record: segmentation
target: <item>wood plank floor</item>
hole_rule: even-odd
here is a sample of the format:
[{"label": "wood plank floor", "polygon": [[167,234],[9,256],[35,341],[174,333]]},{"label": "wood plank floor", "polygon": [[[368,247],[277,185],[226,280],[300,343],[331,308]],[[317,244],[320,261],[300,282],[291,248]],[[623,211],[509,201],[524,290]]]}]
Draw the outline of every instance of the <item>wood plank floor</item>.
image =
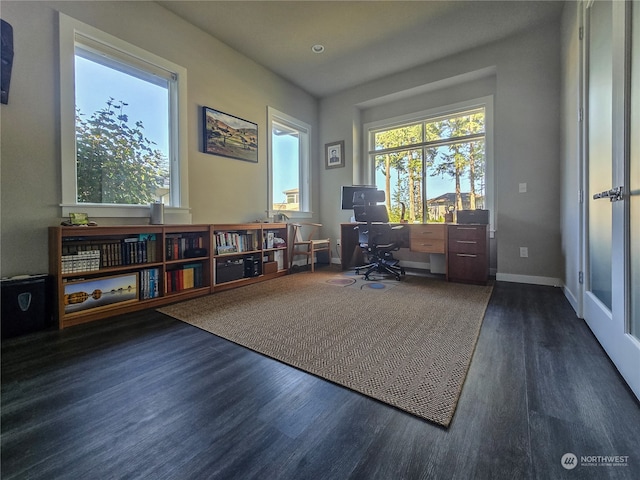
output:
[{"label": "wood plank floor", "polygon": [[[586,326],[574,313],[558,288],[497,282],[481,331],[471,366],[451,427],[445,429],[285,365],[151,310],[60,331],[43,332],[2,342],[1,474],[3,479],[402,479],[640,479],[640,407]],[[568,452],[578,456],[628,455],[627,466],[580,466],[566,471],[559,459]]]}]

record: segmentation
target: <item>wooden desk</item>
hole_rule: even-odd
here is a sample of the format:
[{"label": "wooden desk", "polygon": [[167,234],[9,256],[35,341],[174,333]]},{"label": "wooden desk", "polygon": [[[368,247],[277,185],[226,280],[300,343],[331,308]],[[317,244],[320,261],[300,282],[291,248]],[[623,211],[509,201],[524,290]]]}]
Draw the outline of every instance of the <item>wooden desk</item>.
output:
[{"label": "wooden desk", "polygon": [[[489,255],[488,226],[479,224],[457,224],[430,223],[426,224],[405,224],[406,233],[401,241],[400,248],[407,248],[413,252],[445,254],[445,275],[447,280],[474,283],[486,283],[488,279],[489,265]],[[358,223],[342,223],[341,228],[341,262],[343,270],[352,268],[365,262],[358,242]]]},{"label": "wooden desk", "polygon": [[[407,248],[411,251],[416,252],[446,254],[447,225],[440,223],[434,223],[432,224],[405,224],[405,232],[401,241],[401,248]],[[343,223],[341,226],[341,249],[342,269],[352,268],[364,262],[358,240],[359,233],[357,229],[358,223]]]}]

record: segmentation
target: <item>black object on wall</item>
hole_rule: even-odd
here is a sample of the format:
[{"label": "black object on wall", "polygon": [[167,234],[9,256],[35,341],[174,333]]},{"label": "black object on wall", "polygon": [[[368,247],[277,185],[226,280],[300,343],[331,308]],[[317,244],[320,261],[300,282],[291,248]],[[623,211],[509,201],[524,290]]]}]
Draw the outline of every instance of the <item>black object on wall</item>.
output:
[{"label": "black object on wall", "polygon": [[13,29],[11,25],[4,20],[0,20],[1,45],[0,58],[1,63],[0,74],[0,86],[1,88],[0,103],[4,104],[8,103],[9,88],[10,84],[13,59],[14,54],[13,47]]}]

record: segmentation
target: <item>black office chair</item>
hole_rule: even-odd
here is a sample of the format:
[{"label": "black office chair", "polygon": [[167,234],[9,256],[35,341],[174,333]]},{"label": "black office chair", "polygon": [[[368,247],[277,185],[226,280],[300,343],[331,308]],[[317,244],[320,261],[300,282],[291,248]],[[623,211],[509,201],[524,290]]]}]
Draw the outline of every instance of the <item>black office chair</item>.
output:
[{"label": "black office chair", "polygon": [[362,250],[368,260],[367,264],[355,268],[356,275],[365,269],[364,278],[370,280],[369,275],[373,272],[392,275],[399,281],[406,271],[393,256],[392,252],[398,250],[402,243],[402,236],[401,231],[404,227],[403,225],[393,226],[389,224],[388,213],[385,204],[379,205],[375,203],[385,201],[384,191],[366,191],[354,193],[354,212],[355,220],[362,223],[356,227],[359,232],[359,243]]}]

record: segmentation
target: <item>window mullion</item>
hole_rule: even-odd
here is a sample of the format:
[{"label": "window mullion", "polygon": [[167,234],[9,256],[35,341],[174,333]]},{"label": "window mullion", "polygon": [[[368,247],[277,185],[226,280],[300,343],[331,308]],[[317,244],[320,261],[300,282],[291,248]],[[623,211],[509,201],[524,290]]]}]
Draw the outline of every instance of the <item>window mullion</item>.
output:
[{"label": "window mullion", "polygon": [[449,145],[459,143],[468,143],[477,140],[485,139],[485,134],[483,131],[482,133],[467,135],[466,136],[452,137],[429,141],[424,141],[419,143],[403,145],[398,147],[376,150],[372,150],[368,152],[371,155],[381,155],[391,153],[396,153],[408,150],[412,150],[427,147],[436,147]]}]

